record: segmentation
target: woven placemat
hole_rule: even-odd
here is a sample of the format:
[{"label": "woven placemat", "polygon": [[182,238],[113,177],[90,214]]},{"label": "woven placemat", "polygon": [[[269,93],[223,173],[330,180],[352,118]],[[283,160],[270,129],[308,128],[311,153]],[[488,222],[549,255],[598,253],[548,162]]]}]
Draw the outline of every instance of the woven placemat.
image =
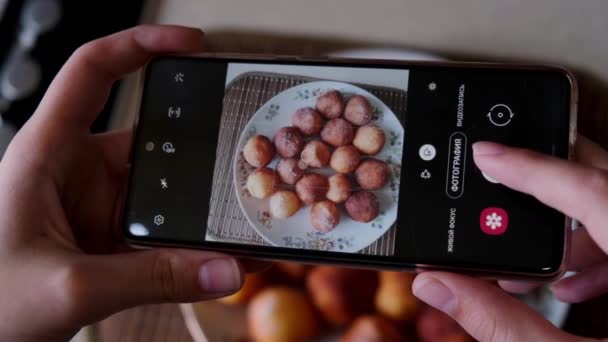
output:
[{"label": "woven placemat", "polygon": [[[227,85],[223,105],[223,109],[218,140],[217,157],[214,173],[214,179],[210,207],[207,232],[207,240],[258,245],[268,245],[249,223],[239,206],[233,186],[233,162],[236,152],[236,145],[241,133],[251,118],[259,108],[274,96],[287,89],[300,84],[320,80],[315,78],[269,73],[251,72],[240,75]],[[361,84],[357,84],[383,101],[397,116],[402,122],[405,114],[406,92],[399,89]],[[385,234],[373,243],[360,251],[360,253],[374,255],[392,255],[394,251],[396,228],[394,224]]]}]

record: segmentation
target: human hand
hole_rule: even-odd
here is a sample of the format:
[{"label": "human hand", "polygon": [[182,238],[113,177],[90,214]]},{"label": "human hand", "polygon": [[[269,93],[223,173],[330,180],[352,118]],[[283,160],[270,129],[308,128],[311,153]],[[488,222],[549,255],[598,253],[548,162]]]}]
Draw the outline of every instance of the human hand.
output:
[{"label": "human hand", "polygon": [[[579,163],[562,160],[533,152],[485,142],[474,144],[474,160],[481,170],[508,187],[534,196],[540,201],[576,219],[585,226],[574,232],[568,269],[579,273],[559,281],[551,288],[557,298],[569,302],[580,302],[608,291],[608,231],[604,228],[608,217],[608,152],[583,137],[579,137],[575,152]],[[422,300],[453,317],[476,339],[482,341],[550,341],[571,340],[575,337],[556,328],[525,305],[493,285],[478,279],[441,272],[429,272],[418,275],[413,285],[414,294]],[[510,282],[501,282],[502,287],[520,292],[539,285]]]},{"label": "human hand", "polygon": [[242,267],[235,259],[218,253],[171,249],[160,249],[134,252],[125,247],[119,225],[119,218],[128,171],[128,158],[131,140],[129,130],[91,135],[89,127],[106,102],[112,83],[143,65],[155,54],[200,52],[203,47],[203,34],[200,30],[165,26],[141,26],[99,39],[84,45],[73,54],[55,78],[33,116],[15,137],[0,164],[0,245],[0,277],[3,286],[0,295],[0,341],[45,341],[66,340],[81,327],[128,307],[146,303],[165,302],[189,302],[224,296],[239,289],[243,281]]}]

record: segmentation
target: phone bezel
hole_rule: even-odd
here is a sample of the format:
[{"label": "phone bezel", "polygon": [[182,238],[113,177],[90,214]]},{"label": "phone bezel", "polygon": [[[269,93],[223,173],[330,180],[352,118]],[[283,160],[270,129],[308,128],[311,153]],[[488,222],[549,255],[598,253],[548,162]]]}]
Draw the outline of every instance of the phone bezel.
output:
[{"label": "phone bezel", "polygon": [[[224,252],[240,257],[268,260],[283,260],[316,264],[331,264],[349,267],[396,270],[413,272],[434,271],[449,271],[496,279],[529,280],[549,281],[561,277],[566,270],[566,261],[570,252],[570,238],[572,219],[566,216],[564,224],[564,249],[559,267],[546,273],[538,272],[515,272],[478,268],[459,267],[443,265],[427,264],[406,264],[402,263],[372,260],[374,256],[363,256],[369,260],[349,259],[342,259],[337,255],[326,256],[306,255],[298,254],[299,249],[288,249],[288,253],[280,250],[270,251],[253,251],[243,250],[242,245],[218,242],[214,242],[214,246],[204,246],[193,244],[162,241],[156,241],[152,238],[142,237],[134,238],[124,229],[126,242],[133,248],[145,248],[164,247],[185,248]],[[226,53],[202,53],[188,56],[181,55],[173,57],[183,57],[251,62],[303,63],[323,65],[331,64],[366,65],[387,65],[406,68],[418,66],[435,67],[497,68],[505,70],[534,70],[557,71],[567,78],[570,86],[570,113],[568,151],[568,159],[572,159],[577,136],[577,129],[578,85],[575,77],[570,71],[560,66],[548,65],[511,64],[471,62],[404,61],[372,59],[361,59],[318,57],[284,56],[242,54]],[[137,115],[134,124],[134,129],[137,129],[143,92],[143,88],[138,95]],[[127,197],[125,196],[123,200],[119,223],[124,228],[124,213]],[[146,72],[141,72],[141,84],[144,84]],[[129,161],[133,155],[132,149]],[[132,138],[134,143],[136,135]]]}]

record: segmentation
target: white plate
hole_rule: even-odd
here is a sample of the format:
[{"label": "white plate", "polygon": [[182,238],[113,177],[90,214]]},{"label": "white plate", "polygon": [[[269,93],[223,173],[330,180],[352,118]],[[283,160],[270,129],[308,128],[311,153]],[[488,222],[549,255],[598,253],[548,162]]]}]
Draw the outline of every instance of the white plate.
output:
[{"label": "white plate", "polygon": [[[328,81],[317,81],[303,84],[290,88],[278,94],[261,107],[253,116],[243,131],[238,143],[234,164],[234,184],[237,198],[244,214],[250,223],[267,243],[275,246],[355,253],[369,245],[382,236],[396,220],[400,170],[404,129],[392,110],[376,97],[365,90],[347,83]],[[382,151],[375,158],[388,162],[391,170],[391,178],[387,186],[375,192],[380,202],[380,215],[371,223],[359,223],[349,218],[342,209],[341,221],[335,229],[327,233],[317,232],[310,224],[309,216],[310,206],[302,208],[292,217],[285,219],[273,219],[269,213],[268,199],[257,199],[250,196],[245,187],[247,176],[253,169],[244,160],[241,153],[247,140],[255,134],[262,134],[271,139],[281,127],[291,126],[292,115],[298,109],[304,107],[314,107],[317,98],[324,90],[337,89],[347,98],[356,94],[365,96],[375,108],[373,122],[384,130],[386,137],[386,142]],[[313,169],[312,171],[329,176],[334,173],[330,168]],[[274,169],[279,159],[277,156],[269,166]]]}]

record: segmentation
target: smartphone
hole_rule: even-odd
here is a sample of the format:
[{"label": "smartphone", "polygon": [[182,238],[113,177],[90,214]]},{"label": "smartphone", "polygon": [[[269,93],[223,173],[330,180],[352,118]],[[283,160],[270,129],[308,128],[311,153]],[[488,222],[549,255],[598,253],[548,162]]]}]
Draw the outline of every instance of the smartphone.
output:
[{"label": "smartphone", "polygon": [[124,234],[131,245],[143,247],[170,246],[220,251],[246,257],[409,271],[445,270],[499,278],[552,279],[563,273],[569,234],[569,218],[534,198],[503,186],[477,168],[472,157],[472,144],[478,141],[494,141],[568,159],[575,139],[577,88],[573,76],[559,67],[466,63],[444,63],[285,57],[262,57],[210,54],[197,56],[162,56],[147,64],[131,158],[130,176],[123,217]]}]

